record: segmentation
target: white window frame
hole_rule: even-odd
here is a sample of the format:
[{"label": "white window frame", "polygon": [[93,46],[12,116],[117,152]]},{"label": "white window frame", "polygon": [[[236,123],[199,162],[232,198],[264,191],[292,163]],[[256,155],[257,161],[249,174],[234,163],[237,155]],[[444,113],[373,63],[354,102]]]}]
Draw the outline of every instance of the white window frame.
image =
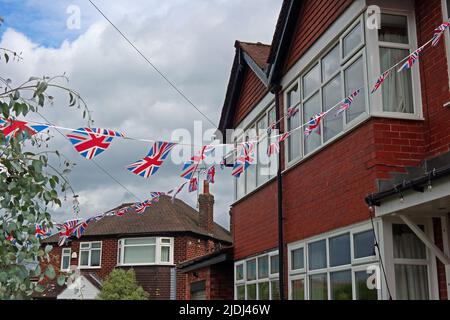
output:
[{"label": "white window frame", "polygon": [[[411,69],[413,101],[414,113],[391,112],[383,110],[382,95],[382,89],[377,90],[374,94],[370,94],[370,104],[371,108],[370,112],[371,116],[389,118],[417,120],[423,120],[423,114],[421,90],[420,77],[420,58]],[[409,8],[400,9],[400,8],[393,9],[385,6],[390,2],[384,1],[380,1],[381,14],[385,14],[406,16],[407,20],[409,44],[403,44],[385,43],[391,48],[397,47],[403,49],[409,49],[411,53],[418,48],[416,23],[415,22],[415,12]],[[370,84],[374,84],[380,75],[381,71],[379,48],[384,43],[379,41],[378,36],[378,29],[369,30],[366,26],[366,49],[368,57],[367,60],[373,62],[368,65]],[[392,73],[398,72],[396,68]]]},{"label": "white window frame", "polygon": [[[321,111],[323,111],[323,89],[335,76],[340,75],[341,85],[341,95],[343,100],[346,95],[345,80],[344,72],[354,63],[362,57],[363,69],[364,73],[363,77],[364,83],[364,88],[368,87],[367,57],[366,55],[367,41],[364,15],[360,14],[353,20],[353,22],[345,27],[343,32],[338,36],[336,40],[331,41],[322,52],[322,53],[312,60],[314,63],[309,64],[283,92],[284,110],[284,114],[287,114],[288,104],[288,95],[296,85],[298,88],[300,97],[298,103],[296,104],[299,108],[300,125],[310,119],[304,119],[303,114],[304,103],[308,101],[314,94],[319,94],[319,98]],[[299,129],[294,133],[300,135],[300,155],[292,159],[289,159],[289,148],[285,147],[285,166],[287,169],[312,156],[347,133],[370,117],[370,102],[368,90],[364,90],[363,94],[365,105],[365,111],[353,120],[347,121],[345,112],[341,117],[343,118],[343,130],[327,141],[324,141],[324,122],[322,121],[320,125],[321,133],[321,141],[319,146],[305,155],[305,147],[303,129]],[[323,59],[337,44],[339,48],[339,55],[340,59],[339,69],[325,81],[322,83],[322,63]],[[319,71],[321,80],[318,88],[312,93],[305,97],[303,91],[303,77],[316,66],[319,66]],[[343,57],[343,40],[359,23],[361,24],[362,42],[356,47],[345,57]],[[288,129],[288,121],[286,117],[284,120],[284,127]],[[332,110],[329,114],[333,114]]]},{"label": "white window frame", "polygon": [[[78,265],[79,269],[100,269],[102,264],[102,241],[92,241],[88,242],[80,242],[79,247]],[[99,250],[100,252],[100,262],[99,266],[91,266],[91,251],[94,250]],[[84,251],[88,251],[88,265],[81,265],[81,252]],[[100,243],[100,248],[91,248],[92,244],[94,244],[95,243]],[[86,245],[84,244],[89,244],[89,248],[82,248],[82,245]]]},{"label": "white window frame", "polygon": [[[69,271],[71,266],[71,248],[62,248],[61,255],[61,263],[60,270],[63,271]],[[68,257],[69,259],[69,264],[67,268],[63,268],[63,265],[64,257]],[[68,250],[68,255],[67,253]]]},{"label": "white window frame", "polygon": [[[393,299],[396,299],[395,264],[411,264],[424,265],[422,261],[418,261],[415,259],[400,259],[394,258],[393,251],[393,243],[392,224],[405,224],[403,221],[396,217],[383,217],[383,238],[384,252],[383,261],[385,264],[386,271],[390,284],[390,291]],[[427,257],[427,267],[429,295],[429,300],[435,300],[439,299],[439,287],[437,279],[437,275],[436,256],[425,246]],[[424,225],[425,229],[425,233],[430,239],[434,240],[434,235],[433,224],[431,218],[414,218],[412,219],[415,224]]]},{"label": "white window frame", "polygon": [[[234,299],[237,300],[238,296],[237,287],[243,285],[245,289],[245,300],[247,300],[247,285],[256,284],[256,300],[259,300],[259,283],[268,283],[269,291],[269,299],[272,300],[272,290],[271,281],[278,281],[279,277],[279,273],[272,273],[271,266],[271,257],[278,255],[278,251],[272,251],[261,254],[243,259],[235,262],[234,265]],[[259,258],[263,257],[267,255],[268,263],[268,276],[263,278],[259,278],[258,269]],[[247,280],[247,262],[255,259],[256,275],[256,280]],[[241,265],[243,266],[243,280],[236,280],[236,268]]]},{"label": "white window frame", "polygon": [[[140,266],[163,265],[174,265],[174,237],[134,237],[126,238],[122,238],[118,240],[118,244],[117,263],[118,266]],[[149,263],[124,263],[124,249],[127,247],[141,247],[144,246],[155,246],[155,262]],[[125,240],[140,240],[143,239],[155,239],[155,244],[141,245],[143,244],[129,244],[125,245]],[[162,247],[170,247],[169,261],[167,262],[161,261],[161,251]],[[162,240],[170,240],[170,243],[163,243]]]},{"label": "white window frame", "polygon": [[[355,278],[354,273],[365,269],[370,265],[379,265],[379,256],[377,250],[375,250],[375,255],[356,259],[354,257],[354,235],[365,231],[372,230],[372,224],[369,222],[364,222],[359,224],[339,229],[306,239],[288,244],[288,285],[289,299],[292,299],[292,280],[300,279],[304,279],[305,300],[310,300],[310,292],[309,288],[310,284],[309,275],[326,274],[327,282],[327,299],[331,300],[331,273],[338,271],[350,271],[352,284],[352,299],[356,300]],[[351,256],[350,264],[330,267],[330,239],[345,234],[349,234],[350,240],[350,252]],[[309,249],[308,244],[325,240],[326,248],[326,267],[324,268],[311,270],[309,267]],[[291,252],[299,248],[304,248],[304,269],[291,270]],[[379,222],[377,219],[374,223],[376,237],[379,239]],[[382,290],[377,290],[377,298],[382,299]]]}]

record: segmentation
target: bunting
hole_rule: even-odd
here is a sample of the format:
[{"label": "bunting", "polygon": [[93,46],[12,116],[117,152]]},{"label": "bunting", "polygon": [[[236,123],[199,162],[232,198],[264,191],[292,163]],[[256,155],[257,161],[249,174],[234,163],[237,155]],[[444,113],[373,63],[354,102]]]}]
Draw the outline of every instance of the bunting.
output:
[{"label": "bunting", "polygon": [[184,187],[188,182],[187,180],[186,182],[182,183],[175,192],[172,196],[171,200],[172,202],[173,203],[174,203],[177,195],[182,191]]},{"label": "bunting", "polygon": [[340,115],[344,112],[349,109],[355,98],[360,92],[360,89],[356,90],[352,93],[346,98],[344,100],[341,105],[337,108],[337,111],[335,116],[339,116]]},{"label": "bunting", "polygon": [[449,28],[450,24],[450,21],[442,24],[436,28],[432,39],[432,44],[433,48],[435,46],[439,43],[440,39],[445,31],[445,30]]},{"label": "bunting", "polygon": [[156,173],[162,165],[164,160],[176,144],[167,142],[155,142],[151,149],[146,157],[126,167],[131,172],[142,177],[147,178]]},{"label": "bunting", "polygon": [[421,47],[419,48],[409,55],[405,63],[399,68],[398,72],[401,72],[408,69],[412,68],[412,67],[419,58],[421,53],[422,53],[423,47]]},{"label": "bunting", "polygon": [[240,149],[240,154],[237,158],[234,165],[232,172],[232,175],[238,178],[250,165],[254,163],[256,159],[255,156],[254,143],[252,142],[246,142],[244,143],[239,145]]},{"label": "bunting", "polygon": [[207,170],[207,174],[206,179],[209,183],[214,184],[215,180],[215,176],[216,170],[215,172],[215,167],[214,165],[212,166]]},{"label": "bunting", "polygon": [[306,124],[308,125],[305,129],[304,135],[307,137],[315,130],[320,134],[320,123],[322,119],[326,114],[327,113],[322,112],[321,113],[314,115],[314,117],[310,119],[310,121]]},{"label": "bunting", "polygon": [[377,80],[375,84],[374,84],[372,88],[371,93],[372,94],[378,90],[381,85],[390,74],[392,70],[388,69],[381,75],[380,76]]},{"label": "bunting", "polygon": [[87,159],[92,159],[100,154],[106,150],[110,145],[114,137],[124,137],[124,134],[114,131],[106,129],[96,128],[89,128],[79,128],[71,133],[66,135],[67,136],[77,152],[82,156]]},{"label": "bunting", "polygon": [[51,235],[51,231],[48,229],[39,224],[36,224],[35,227],[36,228],[35,233],[36,238],[41,239],[41,240],[45,238],[50,236]]},{"label": "bunting", "polygon": [[195,177],[194,177],[189,181],[189,185],[188,192],[190,192],[190,193],[195,191],[198,190],[198,179]]},{"label": "bunting", "polygon": [[30,125],[28,122],[16,120],[0,118],[0,130],[4,135],[6,140],[6,144],[10,143],[9,142],[11,137],[17,137],[20,131],[21,132],[26,135],[32,136],[48,128],[48,125]]}]

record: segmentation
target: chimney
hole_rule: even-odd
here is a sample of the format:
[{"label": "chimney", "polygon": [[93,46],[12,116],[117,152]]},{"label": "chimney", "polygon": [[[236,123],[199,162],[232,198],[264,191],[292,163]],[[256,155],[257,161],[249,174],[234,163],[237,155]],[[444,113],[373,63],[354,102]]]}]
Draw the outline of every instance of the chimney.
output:
[{"label": "chimney", "polygon": [[203,193],[199,195],[199,200],[198,198],[199,206],[199,225],[204,228],[210,233],[212,233],[214,224],[213,217],[214,196],[209,193],[209,185],[208,181],[204,180]]}]

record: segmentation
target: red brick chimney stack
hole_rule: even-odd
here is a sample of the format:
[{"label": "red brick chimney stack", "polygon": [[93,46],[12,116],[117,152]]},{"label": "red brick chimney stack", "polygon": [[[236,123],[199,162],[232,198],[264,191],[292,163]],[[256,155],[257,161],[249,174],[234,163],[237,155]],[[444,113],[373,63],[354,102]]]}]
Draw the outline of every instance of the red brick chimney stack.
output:
[{"label": "red brick chimney stack", "polygon": [[200,226],[206,229],[211,233],[213,232],[214,222],[213,218],[214,196],[209,193],[209,185],[208,181],[204,180],[203,193],[199,195],[199,222]]}]

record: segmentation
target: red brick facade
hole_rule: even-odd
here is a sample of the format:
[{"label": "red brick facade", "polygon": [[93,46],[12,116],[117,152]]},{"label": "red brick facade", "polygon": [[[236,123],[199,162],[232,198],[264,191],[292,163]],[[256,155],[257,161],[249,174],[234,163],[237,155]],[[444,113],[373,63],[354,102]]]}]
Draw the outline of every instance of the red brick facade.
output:
[{"label": "red brick facade", "polygon": [[233,291],[233,263],[231,262],[224,263],[210,266],[187,273],[186,297],[187,301],[191,299],[190,284],[200,281],[205,281],[205,294],[206,300],[229,300],[233,299],[234,292]]}]

